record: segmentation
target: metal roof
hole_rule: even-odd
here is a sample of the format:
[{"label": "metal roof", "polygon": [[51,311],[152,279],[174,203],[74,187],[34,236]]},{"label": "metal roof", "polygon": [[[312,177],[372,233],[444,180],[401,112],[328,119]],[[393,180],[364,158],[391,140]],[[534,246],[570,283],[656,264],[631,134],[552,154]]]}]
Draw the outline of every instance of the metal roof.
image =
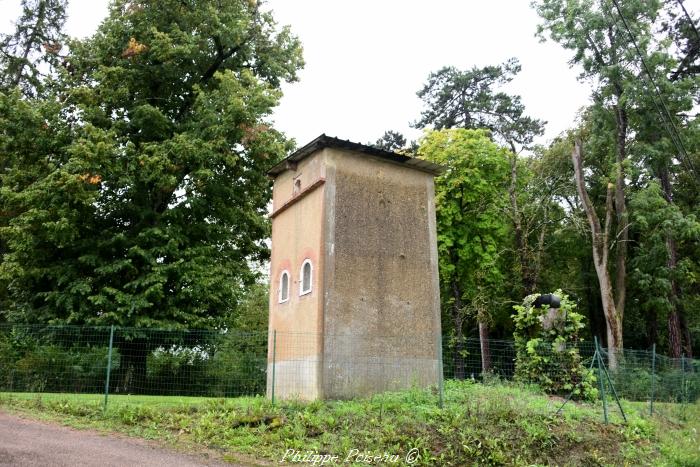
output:
[{"label": "metal roof", "polygon": [[273,176],[278,175],[288,169],[291,164],[299,161],[324,148],[330,147],[344,149],[365,154],[371,156],[408,166],[417,170],[423,171],[435,175],[439,175],[444,172],[445,168],[440,165],[420,159],[362,144],[340,139],[323,134],[296,151],[280,162],[269,169],[268,175]]}]

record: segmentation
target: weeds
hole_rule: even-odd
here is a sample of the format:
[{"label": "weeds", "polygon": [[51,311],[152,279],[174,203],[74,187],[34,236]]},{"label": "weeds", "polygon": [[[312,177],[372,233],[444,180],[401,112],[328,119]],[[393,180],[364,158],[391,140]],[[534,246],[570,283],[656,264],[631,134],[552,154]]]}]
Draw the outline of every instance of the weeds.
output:
[{"label": "weeds", "polygon": [[199,445],[221,450],[225,458],[235,459],[240,455],[277,462],[289,450],[343,456],[351,452],[405,456],[413,448],[419,453],[418,465],[542,465],[555,464],[580,465],[699,465],[700,459],[698,431],[700,427],[700,405],[686,405],[679,417],[647,416],[647,405],[628,402],[624,404],[630,420],[627,425],[602,423],[599,404],[569,403],[561,416],[554,415],[562,400],[542,395],[538,388],[492,381],[488,384],[448,381],[445,386],[447,404],[441,410],[429,391],[412,390],[347,401],[312,402],[290,401],[273,405],[262,397],[227,399],[194,399],[114,396],[114,404],[104,413],[98,400],[39,396],[0,395],[0,405],[32,413],[41,413],[74,425],[97,427],[194,446]]}]

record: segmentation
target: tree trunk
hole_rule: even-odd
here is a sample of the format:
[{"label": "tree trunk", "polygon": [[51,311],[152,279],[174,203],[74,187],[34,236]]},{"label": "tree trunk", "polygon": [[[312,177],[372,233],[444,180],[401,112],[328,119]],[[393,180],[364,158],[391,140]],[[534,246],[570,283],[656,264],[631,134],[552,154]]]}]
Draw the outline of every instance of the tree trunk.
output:
[{"label": "tree trunk", "polygon": [[[673,358],[680,358],[683,353],[683,338],[685,333],[682,331],[683,315],[681,304],[681,291],[675,278],[675,272],[677,268],[678,258],[677,247],[672,231],[667,231],[666,236],[667,256],[668,254],[667,263],[670,273],[670,282],[669,301],[671,305],[671,311],[668,317],[667,323],[669,335],[669,356]],[[659,177],[665,200],[669,205],[673,205],[673,192],[668,169],[665,165],[659,171]],[[692,349],[690,343],[690,336],[688,332],[686,336],[686,353],[692,354]]]},{"label": "tree trunk", "polygon": [[513,220],[513,230],[515,237],[515,247],[520,267],[521,282],[523,287],[523,294],[528,295],[535,293],[536,285],[536,274],[539,258],[533,258],[530,252],[527,235],[523,230],[522,213],[518,204],[518,157],[513,144],[511,144],[510,165],[510,185],[508,188],[508,195],[510,199],[511,216]]},{"label": "tree trunk", "polygon": [[682,351],[680,318],[675,307],[673,307],[670,312],[668,318],[669,357],[677,359],[681,357]]},{"label": "tree trunk", "polygon": [[[544,252],[545,240],[547,229],[546,224],[542,224],[538,239],[537,250],[534,260],[534,264],[532,268],[532,293],[536,292],[538,285],[540,276],[543,252]],[[548,215],[548,210],[546,207],[544,210],[544,218],[547,219]]]},{"label": "tree trunk", "polygon": [[608,184],[606,197],[605,218],[604,226],[602,226],[587,192],[583,175],[581,145],[580,141],[576,141],[572,154],[572,160],[574,167],[576,187],[589,223],[592,237],[592,251],[595,268],[600,288],[601,300],[606,321],[607,333],[607,345],[609,352],[609,365],[611,369],[617,369],[617,352],[623,347],[622,334],[622,316],[617,312],[611,278],[608,268],[609,236],[613,211],[613,193],[616,189],[612,184]]},{"label": "tree trunk", "polygon": [[463,318],[462,291],[456,279],[453,279],[452,284],[453,299],[452,314],[453,323],[455,328],[455,332],[456,342],[454,350],[453,358],[454,378],[460,380],[465,379],[465,365],[463,353],[465,349],[465,343],[463,333]]},{"label": "tree trunk", "polygon": [[684,351],[687,358],[693,359],[692,338],[690,333],[690,329],[686,320],[684,313],[681,313],[679,317],[680,319],[682,334],[685,340],[685,344]]},{"label": "tree trunk", "polygon": [[523,232],[521,216],[517,199],[517,155],[513,146],[511,144],[511,155],[510,159],[511,167],[511,179],[509,187],[509,196],[511,205],[516,251],[520,268],[522,285],[524,294],[527,295],[534,293],[533,275],[529,259],[527,239]]},{"label": "tree trunk", "polygon": [[615,208],[617,224],[616,250],[615,308],[621,324],[623,318],[626,299],[626,270],[627,248],[629,237],[629,223],[625,197],[625,187],[624,164],[626,157],[626,136],[628,125],[627,113],[620,104],[621,92],[617,96],[618,103],[615,107],[617,126],[616,176],[615,191]]},{"label": "tree trunk", "polygon": [[21,60],[21,64],[17,70],[14,78],[12,81],[12,86],[15,87],[19,85],[22,79],[22,74],[24,70],[29,62],[28,58],[31,51],[35,44],[40,30],[42,29],[46,14],[46,1],[40,1],[38,6],[36,23],[35,23],[30,36],[25,46]]},{"label": "tree trunk", "polygon": [[482,376],[486,373],[491,372],[491,356],[489,342],[489,333],[488,324],[481,319],[479,319],[478,326],[479,332],[481,353],[482,367]]},{"label": "tree trunk", "polygon": [[115,392],[120,392],[130,394],[141,394],[148,393],[150,388],[147,387],[147,380],[146,376],[147,366],[147,358],[149,351],[148,345],[145,340],[137,339],[125,340],[117,345],[120,357],[119,374],[115,376],[114,381],[117,386]]}]

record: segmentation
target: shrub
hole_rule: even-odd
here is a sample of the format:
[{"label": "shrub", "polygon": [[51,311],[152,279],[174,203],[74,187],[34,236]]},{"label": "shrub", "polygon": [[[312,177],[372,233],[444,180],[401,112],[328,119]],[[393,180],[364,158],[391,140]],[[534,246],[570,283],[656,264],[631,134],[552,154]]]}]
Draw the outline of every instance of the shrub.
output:
[{"label": "shrub", "polygon": [[583,316],[575,311],[576,305],[560,289],[554,293],[561,298],[560,309],[551,309],[546,305],[539,307],[534,305],[540,294],[534,294],[526,297],[522,305],[513,306],[516,312],[514,317],[515,327],[514,335],[516,356],[515,369],[515,379],[527,383],[536,383],[550,394],[566,395],[573,392],[573,397],[581,399],[594,399],[597,395],[594,376],[583,364],[577,345],[581,340],[578,335],[579,330],[583,328]]},{"label": "shrub", "polygon": [[[104,346],[76,345],[57,345],[19,331],[13,331],[6,333],[0,333],[0,390],[26,392],[73,392],[78,393],[103,391],[107,362],[108,347]],[[113,349],[112,360],[112,369],[117,369],[120,359],[117,351]]]}]

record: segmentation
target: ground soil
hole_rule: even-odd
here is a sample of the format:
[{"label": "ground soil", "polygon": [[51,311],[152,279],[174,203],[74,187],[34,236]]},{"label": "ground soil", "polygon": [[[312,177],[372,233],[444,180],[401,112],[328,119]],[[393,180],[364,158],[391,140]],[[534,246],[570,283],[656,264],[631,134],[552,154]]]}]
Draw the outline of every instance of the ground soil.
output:
[{"label": "ground soil", "polygon": [[126,437],[122,435],[79,430],[41,421],[37,421],[0,411],[0,466],[26,467],[43,466],[59,467],[63,466],[80,467],[87,466],[114,467],[137,466],[149,467],[162,466],[174,467],[231,466],[214,456],[202,453],[192,454],[182,453],[164,447],[154,442]]}]

